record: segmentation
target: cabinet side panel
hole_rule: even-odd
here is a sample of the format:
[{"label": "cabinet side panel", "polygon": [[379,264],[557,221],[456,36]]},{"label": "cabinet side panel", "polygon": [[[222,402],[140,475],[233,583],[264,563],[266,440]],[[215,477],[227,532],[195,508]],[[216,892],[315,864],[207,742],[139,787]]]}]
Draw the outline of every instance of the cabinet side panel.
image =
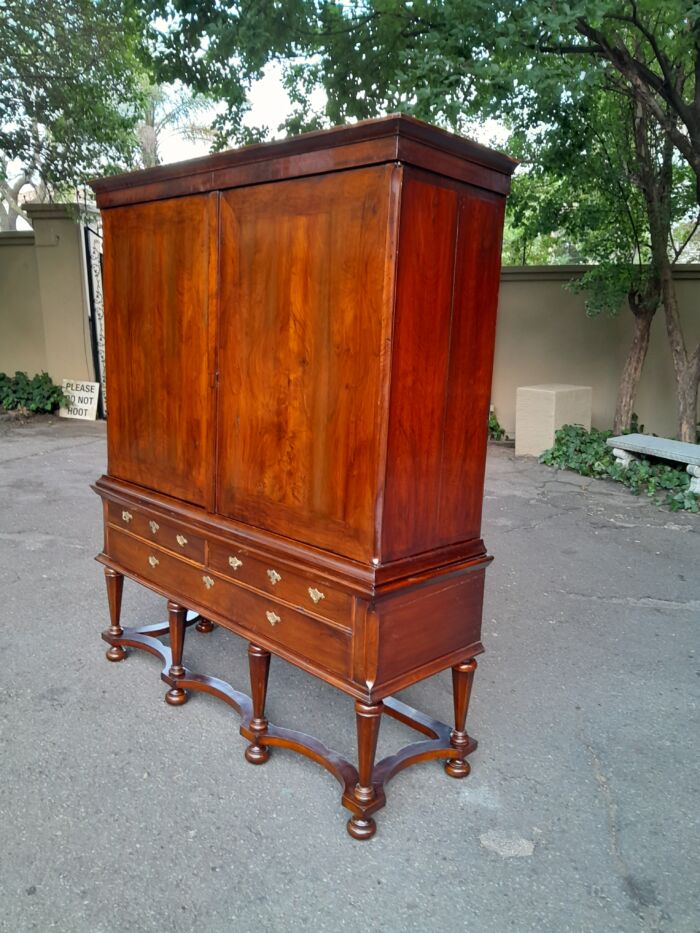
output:
[{"label": "cabinet side panel", "polygon": [[433,184],[406,172],[402,197],[400,243],[396,301],[386,477],[382,531],[382,558],[384,562],[429,549],[435,541],[446,381],[449,362],[453,282],[458,200],[454,189]]},{"label": "cabinet side panel", "polygon": [[395,560],[479,538],[500,261],[500,251],[505,198],[415,171],[408,173],[403,192],[385,496],[382,530],[382,562]]},{"label": "cabinet side panel", "polygon": [[480,643],[485,570],[476,569],[455,578],[437,582],[413,592],[405,592],[377,601],[376,609],[381,634],[376,679],[377,686],[415,673],[414,681],[426,675],[421,670],[438,659],[462,652],[463,658],[469,657],[470,650],[481,650]]},{"label": "cabinet side panel", "polygon": [[438,531],[443,544],[480,537],[484,477],[487,443],[487,426],[492,378],[497,304],[500,275],[501,244],[505,199],[474,189],[466,191],[460,198],[452,335],[445,417],[438,514]]},{"label": "cabinet side panel", "polygon": [[391,165],[223,192],[221,204],[221,276],[219,421],[217,510],[225,516],[367,562],[372,558],[380,458],[382,411],[380,404],[388,303],[385,286],[390,257],[387,235],[394,169]]},{"label": "cabinet side panel", "polygon": [[108,470],[111,475],[202,506],[210,497],[212,422],[209,327],[209,284],[212,223],[216,208],[216,195],[204,195],[110,210],[103,213],[105,242],[104,262],[105,286],[106,367],[110,396],[108,427]]}]

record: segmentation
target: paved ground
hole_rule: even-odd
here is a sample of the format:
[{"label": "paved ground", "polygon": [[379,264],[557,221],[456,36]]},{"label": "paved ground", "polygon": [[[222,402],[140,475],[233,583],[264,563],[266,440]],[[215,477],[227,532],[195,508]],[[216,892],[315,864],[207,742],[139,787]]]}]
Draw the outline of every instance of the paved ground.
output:
[{"label": "paved ground", "polygon": [[[101,569],[92,559],[101,546],[98,501],[87,485],[104,469],[103,426],[47,420],[21,425],[0,424],[0,657],[0,930],[10,932],[59,930],[68,933],[128,931],[479,931],[698,931],[698,722],[699,518],[669,514],[613,485],[557,473],[499,447],[490,453],[484,535],[497,559],[489,570],[483,656],[475,683],[469,730],[481,740],[469,779],[451,782],[435,763],[415,767],[392,781],[376,838],[364,845],[349,840],[335,780],[309,761],[281,751],[258,770],[245,763],[235,715],[221,702],[200,695],[180,710],[166,707],[156,661],[139,654],[116,666],[105,662],[99,634],[107,619]],[[272,719],[318,734],[347,754],[353,750],[351,702],[280,661],[273,662],[269,708]],[[190,665],[245,684],[245,645],[219,630],[211,636],[187,635]],[[405,693],[410,700],[437,716],[450,717],[450,677],[441,674]],[[164,616],[162,600],[127,583],[124,620],[158,621]],[[402,741],[403,727],[390,721],[383,726],[383,750]]]}]

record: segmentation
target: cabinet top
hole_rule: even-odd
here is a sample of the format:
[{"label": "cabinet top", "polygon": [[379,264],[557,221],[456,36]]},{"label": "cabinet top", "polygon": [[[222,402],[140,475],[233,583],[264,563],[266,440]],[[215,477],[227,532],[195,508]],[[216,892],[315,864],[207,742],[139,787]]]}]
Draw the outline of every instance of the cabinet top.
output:
[{"label": "cabinet top", "polygon": [[390,162],[405,163],[504,195],[509,191],[511,175],[518,163],[509,157],[463,137],[450,133],[408,116],[394,115],[302,135],[285,140],[259,144],[139,171],[97,179],[91,182],[99,207],[103,208],[286,179]]}]

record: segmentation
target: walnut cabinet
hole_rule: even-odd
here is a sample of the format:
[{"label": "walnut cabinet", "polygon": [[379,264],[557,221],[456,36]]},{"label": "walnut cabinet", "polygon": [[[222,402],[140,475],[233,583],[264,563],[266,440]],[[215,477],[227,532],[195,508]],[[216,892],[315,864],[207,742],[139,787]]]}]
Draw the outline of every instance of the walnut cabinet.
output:
[{"label": "walnut cabinet", "polygon": [[[384,782],[417,759],[445,758],[448,775],[465,777],[474,745],[464,725],[480,636],[486,554],[480,524],[504,206],[514,162],[499,154],[409,118],[394,116],[94,182],[103,221],[109,470],[95,485],[104,506],[104,563],[111,615],[107,657],[121,661],[130,645],[161,655],[168,702],[180,706],[194,688],[219,695],[240,712],[250,762],[263,764],[275,744],[319,760],[341,782],[351,835],[366,839],[376,831],[372,814],[384,804]],[[280,656],[355,698],[359,760],[353,765],[311,738],[271,724],[264,714],[270,652]],[[249,644],[250,694],[185,667],[184,631],[192,624],[205,633],[217,626],[242,636]],[[453,670],[455,723],[448,727],[411,709],[390,695],[447,667]],[[120,626],[121,591],[125,575],[168,599],[168,623],[146,629]],[[424,736],[382,763],[374,761],[381,714],[398,717]]]}]

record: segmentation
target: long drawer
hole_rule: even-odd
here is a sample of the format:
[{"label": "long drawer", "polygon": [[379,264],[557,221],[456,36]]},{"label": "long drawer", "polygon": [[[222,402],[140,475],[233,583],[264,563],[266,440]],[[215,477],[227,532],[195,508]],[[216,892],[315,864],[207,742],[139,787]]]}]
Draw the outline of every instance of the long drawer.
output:
[{"label": "long drawer", "polygon": [[159,547],[113,527],[109,529],[108,555],[127,572],[143,582],[151,584],[174,598],[220,615],[245,629],[253,641],[258,635],[263,643],[269,643],[272,650],[278,645],[335,673],[349,677],[351,664],[351,635],[344,629],[291,608],[268,595],[256,593],[222,576],[213,568],[197,567]]}]

